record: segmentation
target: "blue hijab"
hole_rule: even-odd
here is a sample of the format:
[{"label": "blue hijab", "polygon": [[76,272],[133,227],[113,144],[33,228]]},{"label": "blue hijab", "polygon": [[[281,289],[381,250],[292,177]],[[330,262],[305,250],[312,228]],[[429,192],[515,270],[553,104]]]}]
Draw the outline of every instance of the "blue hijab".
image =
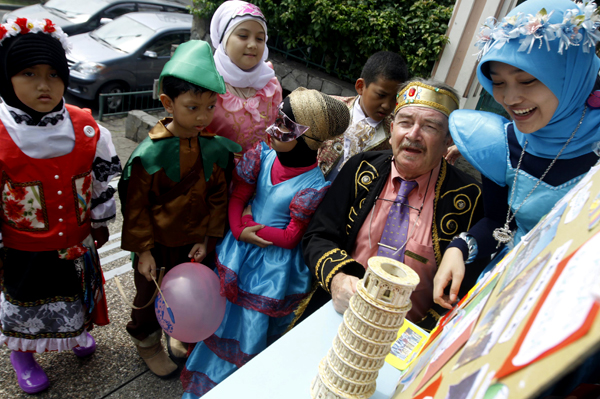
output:
[{"label": "blue hijab", "polygon": [[[586,101],[593,89],[600,66],[600,59],[596,56],[593,47],[585,53],[583,45],[571,45],[560,55],[559,50],[560,40],[544,41],[540,47],[539,40],[534,43],[530,50],[518,51],[525,36],[521,35],[502,44],[497,41],[482,58],[477,69],[478,79],[487,92],[491,94],[493,89],[492,82],[487,74],[489,69],[485,64],[490,61],[499,61],[516,67],[532,75],[549,88],[559,101],[559,105],[549,123],[538,131],[528,134],[520,133],[515,124],[515,132],[521,147],[528,140],[526,151],[533,155],[551,159],[555,157],[576,128],[583,113]],[[600,109],[588,109],[584,119],[577,133],[561,155],[561,159],[568,159],[592,152],[592,143],[600,141]],[[525,15],[530,14],[534,16],[544,8],[549,13],[554,11],[549,20],[549,24],[562,23],[565,11],[579,8],[575,3],[565,0],[528,0],[508,13],[507,18],[521,13]]]}]

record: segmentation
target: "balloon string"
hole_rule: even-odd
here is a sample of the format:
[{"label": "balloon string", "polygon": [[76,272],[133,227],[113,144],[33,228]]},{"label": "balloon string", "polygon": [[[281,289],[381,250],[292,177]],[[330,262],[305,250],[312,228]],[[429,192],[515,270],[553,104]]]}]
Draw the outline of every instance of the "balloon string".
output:
[{"label": "balloon string", "polygon": [[162,297],[167,309],[167,311],[170,317],[172,322],[175,323],[174,315],[166,300],[166,299],[163,293],[154,276],[154,275],[151,274],[152,279],[154,282],[159,292]]},{"label": "balloon string", "polygon": [[[155,297],[158,292],[156,289],[149,302],[142,306],[137,306],[130,302],[125,294],[119,278],[118,276],[114,276],[115,281],[119,292],[124,302],[130,307],[137,310],[143,309],[149,306],[154,304]],[[158,286],[161,283],[165,272],[165,268],[160,268],[160,271],[158,281]],[[164,300],[164,295],[163,298]]]}]

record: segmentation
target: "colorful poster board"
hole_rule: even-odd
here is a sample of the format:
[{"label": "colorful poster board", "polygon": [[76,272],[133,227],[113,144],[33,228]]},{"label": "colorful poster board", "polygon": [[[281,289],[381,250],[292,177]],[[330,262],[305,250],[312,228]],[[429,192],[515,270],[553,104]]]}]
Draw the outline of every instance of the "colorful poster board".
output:
[{"label": "colorful poster board", "polygon": [[[466,341],[462,335],[456,337],[454,342],[444,342],[449,336],[442,331],[459,312],[455,310],[441,322],[444,326],[432,334],[423,351],[408,368],[405,376],[392,398],[399,399],[421,397],[435,382],[437,386],[432,398],[446,399],[450,392],[459,392],[466,398],[535,397],[552,382],[557,380],[600,348],[600,249],[600,166],[597,165],[576,185],[498,265],[487,278],[486,282],[497,280],[490,292],[477,285],[457,307],[462,308],[483,299],[485,304]],[[433,366],[441,358],[434,355],[440,347],[460,347],[440,365]]]},{"label": "colorful poster board", "polygon": [[386,358],[386,362],[400,370],[405,370],[417,356],[423,347],[430,334],[408,320],[405,319],[404,323],[398,332],[396,341],[392,345],[391,351]]}]

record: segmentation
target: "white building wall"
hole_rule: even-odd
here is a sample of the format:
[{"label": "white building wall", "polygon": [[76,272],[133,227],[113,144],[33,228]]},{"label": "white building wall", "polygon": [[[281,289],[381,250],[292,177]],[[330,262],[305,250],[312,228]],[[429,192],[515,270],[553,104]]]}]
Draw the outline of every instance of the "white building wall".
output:
[{"label": "white building wall", "polygon": [[441,55],[432,72],[432,78],[446,83],[455,88],[460,96],[461,108],[474,109],[477,104],[482,88],[477,80],[476,73],[477,59],[475,55],[478,50],[474,45],[477,40],[478,29],[489,16],[493,16],[497,19],[501,19],[517,4],[517,0],[457,0],[447,32],[450,41],[444,48]]}]

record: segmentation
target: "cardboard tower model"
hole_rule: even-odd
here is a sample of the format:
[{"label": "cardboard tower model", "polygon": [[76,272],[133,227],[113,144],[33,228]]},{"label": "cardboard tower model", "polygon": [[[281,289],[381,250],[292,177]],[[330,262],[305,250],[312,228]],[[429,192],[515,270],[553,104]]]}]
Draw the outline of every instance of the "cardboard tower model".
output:
[{"label": "cardboard tower model", "polygon": [[319,373],[312,382],[311,395],[313,399],[366,399],[373,395],[376,389],[376,381],[379,371],[382,367],[406,315],[411,308],[410,296],[419,282],[419,277],[411,268],[398,261],[384,257],[371,257],[368,262],[368,267],[363,279],[357,283],[357,292],[350,298],[350,305],[344,314],[343,322],[340,326],[332,347],[319,364]]}]

